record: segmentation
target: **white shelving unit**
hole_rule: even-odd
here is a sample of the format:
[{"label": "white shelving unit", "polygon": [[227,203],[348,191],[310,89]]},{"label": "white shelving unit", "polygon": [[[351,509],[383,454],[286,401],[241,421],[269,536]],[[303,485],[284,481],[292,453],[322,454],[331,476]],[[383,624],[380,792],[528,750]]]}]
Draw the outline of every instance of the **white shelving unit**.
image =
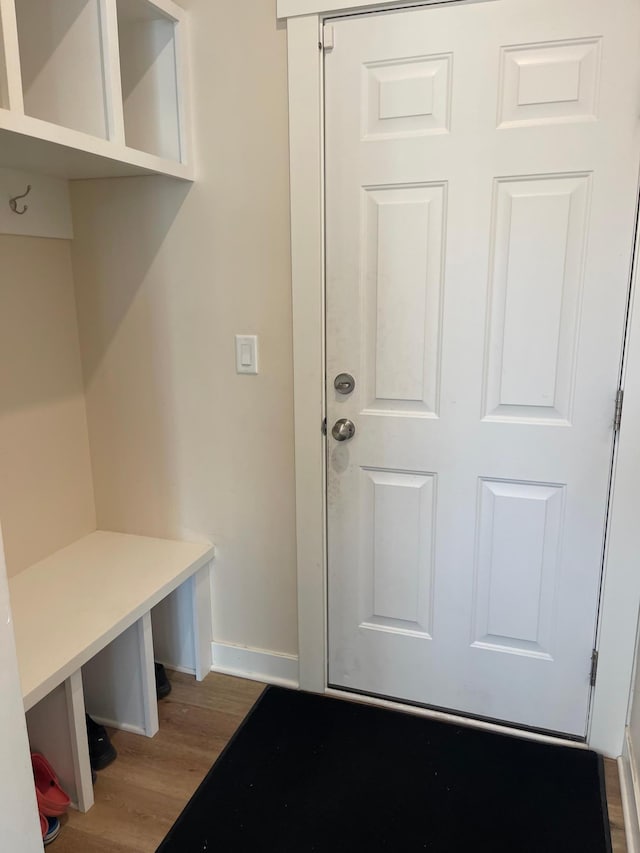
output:
[{"label": "white shelving unit", "polygon": [[72,179],[147,174],[163,174],[188,180],[193,179],[188,130],[188,106],[185,54],[185,18],[183,10],[168,0],[0,0],[0,166]]},{"label": "white shelving unit", "polygon": [[[69,239],[73,237],[67,180],[155,174],[193,181],[190,150],[185,12],[171,0],[0,0],[0,233]],[[100,722],[152,737],[158,729],[154,658],[192,672],[201,680],[211,670],[212,618],[210,574],[214,553],[213,546],[96,531],[17,573],[9,582],[16,650],[30,749],[43,752],[52,763],[77,807],[84,812],[94,803],[84,710]],[[29,216],[16,216],[7,201],[19,197]],[[0,581],[4,584],[5,564],[0,535]]]}]

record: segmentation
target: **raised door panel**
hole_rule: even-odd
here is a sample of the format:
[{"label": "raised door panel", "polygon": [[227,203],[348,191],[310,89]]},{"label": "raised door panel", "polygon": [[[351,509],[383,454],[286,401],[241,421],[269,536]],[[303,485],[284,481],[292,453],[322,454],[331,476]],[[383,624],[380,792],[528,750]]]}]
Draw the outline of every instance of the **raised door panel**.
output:
[{"label": "raised door panel", "polygon": [[361,474],[363,487],[362,608],[361,628],[416,635],[429,638],[431,633],[434,535],[434,520],[436,505],[436,479],[433,475],[406,472],[364,469]]},{"label": "raised door panel", "polygon": [[417,414],[434,416],[437,412],[439,396],[441,325],[446,195],[446,184],[379,187],[364,189],[364,317],[366,409],[379,412],[407,411]]},{"label": "raised door panel", "polygon": [[363,106],[363,140],[375,140],[442,133],[448,132],[450,127],[452,79],[452,54],[368,63],[364,65]]},{"label": "raised door panel", "polygon": [[476,563],[474,646],[499,651],[553,659],[554,593],[558,579],[564,500],[563,485],[481,480],[479,488]]},{"label": "raised door panel", "polygon": [[485,418],[570,423],[583,281],[584,253],[586,241],[590,190],[590,175],[582,174],[496,180],[492,238],[493,258],[490,287],[484,411]]},{"label": "raised door panel", "polygon": [[504,47],[501,52],[501,100],[498,123],[499,129],[528,125],[597,120],[601,55],[601,38],[554,42]]}]

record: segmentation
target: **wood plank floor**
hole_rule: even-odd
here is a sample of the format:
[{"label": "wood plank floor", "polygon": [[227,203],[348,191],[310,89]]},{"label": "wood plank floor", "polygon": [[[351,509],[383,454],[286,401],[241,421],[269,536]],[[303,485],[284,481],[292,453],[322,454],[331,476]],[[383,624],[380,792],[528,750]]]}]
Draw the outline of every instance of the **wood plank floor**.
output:
[{"label": "wood plank floor", "polygon": [[212,674],[199,684],[192,677],[171,672],[172,694],[159,703],[160,732],[152,739],[121,732],[111,732],[113,743],[118,751],[118,759],[109,767],[99,773],[95,789],[95,806],[85,815],[70,811],[58,840],[49,848],[54,853],[153,853],[164,837],[220,753],[264,688],[263,684]]},{"label": "wood plank floor", "polygon": [[627,853],[621,797],[620,784],[618,772],[617,762],[610,759],[605,759],[605,769],[608,809],[611,828],[613,853]]},{"label": "wood plank floor", "polygon": [[[49,849],[54,853],[153,853],[209,769],[262,691],[264,685],[213,673],[200,685],[192,677],[170,672],[173,690],[168,698],[159,703],[160,733],[152,739],[120,732],[111,733],[119,755],[117,761],[99,774],[95,789],[96,804],[85,816],[72,811],[63,820],[63,828],[59,837]],[[626,853],[617,766],[614,761],[606,761],[607,789],[614,853]]]}]

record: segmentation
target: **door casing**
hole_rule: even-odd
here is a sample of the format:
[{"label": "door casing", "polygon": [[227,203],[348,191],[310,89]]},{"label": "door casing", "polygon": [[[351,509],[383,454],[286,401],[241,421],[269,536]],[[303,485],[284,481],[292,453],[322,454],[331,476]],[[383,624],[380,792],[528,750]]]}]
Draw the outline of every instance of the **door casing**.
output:
[{"label": "door casing", "polygon": [[[325,474],[325,441],[321,427],[325,412],[324,235],[323,20],[334,15],[431,4],[393,0],[385,4],[360,0],[341,5],[333,0],[278,0],[278,16],[287,18],[289,77],[292,275],[294,364],[299,671],[300,688],[315,692],[337,692],[327,689],[327,596]],[[638,273],[640,230],[636,231],[636,253],[624,361],[621,376],[625,389],[623,417],[614,458],[614,470],[597,642],[599,657],[598,675],[592,699],[587,745],[614,758],[622,753],[629,695],[633,675],[636,634],[640,604],[640,576],[634,556],[640,554],[640,529],[633,508],[638,495],[637,476],[640,472],[640,450],[633,440],[640,430],[640,300],[636,300]],[[424,710],[424,715],[444,715]]]}]

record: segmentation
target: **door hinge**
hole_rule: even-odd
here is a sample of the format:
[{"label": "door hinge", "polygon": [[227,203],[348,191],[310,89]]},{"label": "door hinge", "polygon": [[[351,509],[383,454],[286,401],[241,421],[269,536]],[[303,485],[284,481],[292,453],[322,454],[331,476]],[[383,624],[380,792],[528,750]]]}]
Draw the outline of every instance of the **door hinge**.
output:
[{"label": "door hinge", "polygon": [[322,422],[321,429],[322,435],[325,436],[327,435],[327,418],[325,417]]},{"label": "door hinge", "polygon": [[598,651],[594,649],[592,652],[591,661],[590,682],[590,686],[594,687],[596,683],[597,672],[598,662]]},{"label": "door hinge", "polygon": [[334,49],[335,43],[334,27],[328,24],[323,27],[323,37],[322,47],[325,52],[330,51]]},{"label": "door hinge", "polygon": [[622,388],[619,388],[616,394],[615,404],[614,425],[614,433],[620,431],[624,396],[624,392]]}]

